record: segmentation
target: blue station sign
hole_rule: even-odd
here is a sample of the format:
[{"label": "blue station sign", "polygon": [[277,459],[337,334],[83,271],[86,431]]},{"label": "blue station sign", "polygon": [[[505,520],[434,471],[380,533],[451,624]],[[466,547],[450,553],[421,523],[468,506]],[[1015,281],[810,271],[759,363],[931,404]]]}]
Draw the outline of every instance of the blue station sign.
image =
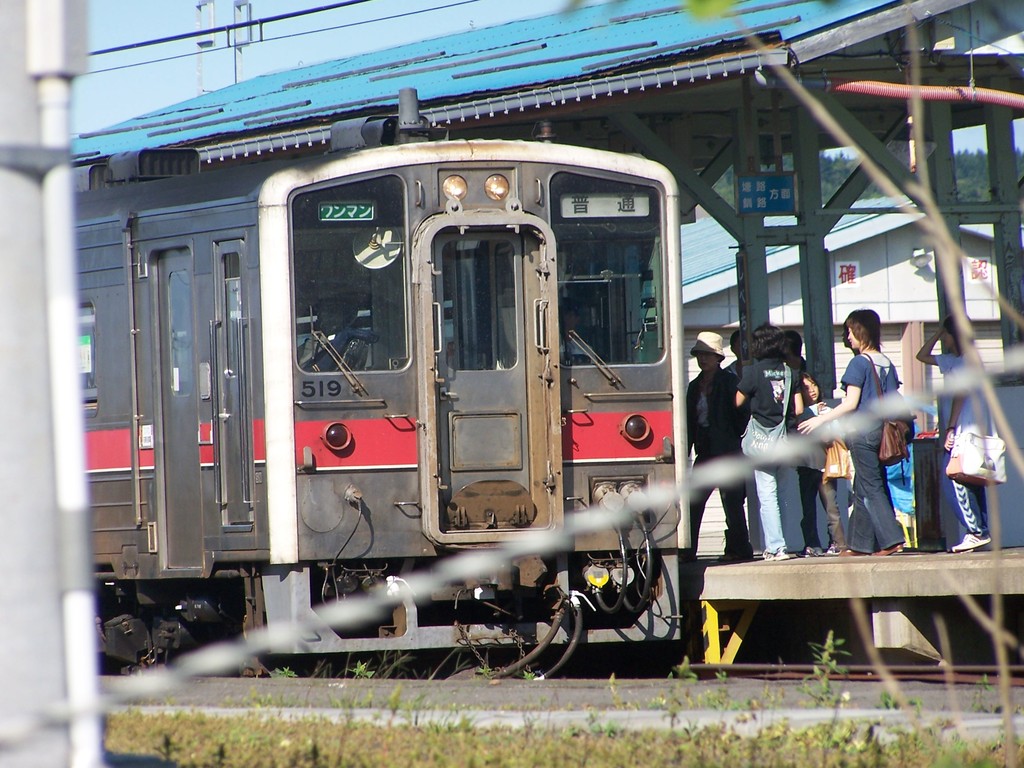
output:
[{"label": "blue station sign", "polygon": [[795,177],[794,173],[782,173],[737,177],[737,212],[742,215],[773,215],[794,214],[796,210]]}]

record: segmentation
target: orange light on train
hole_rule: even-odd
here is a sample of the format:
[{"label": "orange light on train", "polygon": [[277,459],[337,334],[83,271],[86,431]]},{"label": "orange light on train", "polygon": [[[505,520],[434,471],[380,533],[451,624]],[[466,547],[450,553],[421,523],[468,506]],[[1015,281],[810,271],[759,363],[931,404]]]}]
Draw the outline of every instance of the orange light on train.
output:
[{"label": "orange light on train", "polygon": [[342,423],[338,422],[334,422],[327,425],[321,434],[321,440],[325,446],[334,451],[343,451],[350,447],[352,442],[352,436],[350,430]]},{"label": "orange light on train", "polygon": [[651,427],[646,417],[641,414],[633,414],[626,417],[620,426],[620,433],[629,441],[635,444],[643,443],[651,435]]},{"label": "orange light on train", "polygon": [[468,191],[468,186],[466,180],[462,177],[454,174],[445,178],[442,184],[442,191],[447,199],[462,200],[466,195]]},{"label": "orange light on train", "polygon": [[484,184],[485,194],[491,199],[495,201],[499,201],[503,200],[508,196],[510,187],[508,179],[504,176],[500,174],[495,174],[488,177]]}]

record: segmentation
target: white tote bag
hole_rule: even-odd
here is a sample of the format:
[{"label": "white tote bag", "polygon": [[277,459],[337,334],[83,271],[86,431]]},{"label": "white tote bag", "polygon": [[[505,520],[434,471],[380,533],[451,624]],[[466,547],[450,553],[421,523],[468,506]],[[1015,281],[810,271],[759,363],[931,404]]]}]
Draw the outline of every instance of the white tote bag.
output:
[{"label": "white tote bag", "polygon": [[981,435],[965,430],[956,436],[947,473],[951,478],[960,483],[987,485],[1006,483],[1005,459],[1005,443],[999,437]]}]

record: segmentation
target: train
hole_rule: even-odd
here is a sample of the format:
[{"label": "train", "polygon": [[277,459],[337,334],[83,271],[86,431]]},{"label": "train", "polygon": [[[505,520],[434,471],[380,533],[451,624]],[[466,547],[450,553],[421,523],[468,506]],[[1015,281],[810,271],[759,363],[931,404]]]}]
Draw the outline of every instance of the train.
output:
[{"label": "train", "polygon": [[[678,192],[671,172],[641,157],[538,140],[464,140],[435,135],[405,91],[396,114],[333,125],[328,152],[247,162],[202,165],[194,148],[154,149],[116,155],[85,168],[76,204],[82,379],[101,648],[107,662],[126,671],[166,661],[193,647],[299,621],[314,628],[322,606],[376,591],[465,550],[494,548],[539,531],[559,532],[571,518],[601,507],[619,508],[650,485],[681,485],[685,469],[684,372]],[[524,556],[418,599],[404,599],[380,621],[299,632],[280,652],[314,656],[351,652],[506,649],[521,660],[540,648],[560,647],[564,658],[579,644],[673,641],[683,636],[677,554],[689,536],[677,502],[644,507],[625,523],[575,536],[563,552]]]}]

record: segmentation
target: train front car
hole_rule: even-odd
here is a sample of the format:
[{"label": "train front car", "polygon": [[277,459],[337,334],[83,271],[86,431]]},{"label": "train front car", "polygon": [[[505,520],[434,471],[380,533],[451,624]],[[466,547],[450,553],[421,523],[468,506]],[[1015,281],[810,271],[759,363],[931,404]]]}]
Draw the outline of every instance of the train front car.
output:
[{"label": "train front car", "polygon": [[645,487],[678,484],[682,475],[682,363],[669,342],[681,335],[677,200],[670,174],[650,161],[580,148],[520,142],[411,143],[350,154],[307,171],[293,168],[270,177],[261,192],[259,217],[270,565],[263,570],[263,596],[270,625],[314,616],[319,606],[390,583],[400,590],[402,577],[467,548],[493,548],[538,531],[553,531],[592,508],[629,509],[621,523],[576,537],[571,550],[520,557],[470,579],[404,601],[381,623],[308,633],[291,648],[298,653],[398,649],[675,639],[680,635],[675,565],[680,521],[677,504],[647,500]]}]

